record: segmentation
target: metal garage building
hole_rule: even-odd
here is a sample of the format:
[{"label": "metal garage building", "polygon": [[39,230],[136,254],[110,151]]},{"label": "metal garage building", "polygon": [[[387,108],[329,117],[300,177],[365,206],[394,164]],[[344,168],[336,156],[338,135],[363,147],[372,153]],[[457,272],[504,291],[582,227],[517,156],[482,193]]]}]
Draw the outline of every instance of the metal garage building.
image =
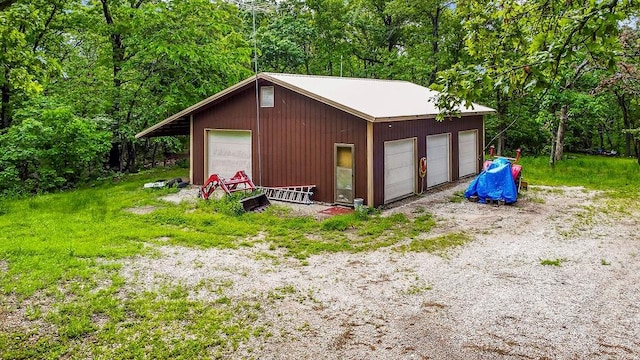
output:
[{"label": "metal garage building", "polygon": [[[420,191],[420,187],[429,188],[477,173],[481,166],[484,132],[484,116],[495,110],[475,104],[471,109],[460,109],[461,117],[439,121],[434,120],[439,111],[430,100],[438,93],[407,81],[380,80],[267,73],[260,73],[198,103],[139,133],[137,137],[190,135],[190,173],[192,183],[201,185],[212,172],[228,178],[240,169],[245,170],[257,185],[274,187],[316,184],[314,200],[322,202],[352,204],[354,198],[363,198],[366,204],[376,206],[400,199]],[[419,178],[419,159],[426,156],[427,172],[424,183]]]}]

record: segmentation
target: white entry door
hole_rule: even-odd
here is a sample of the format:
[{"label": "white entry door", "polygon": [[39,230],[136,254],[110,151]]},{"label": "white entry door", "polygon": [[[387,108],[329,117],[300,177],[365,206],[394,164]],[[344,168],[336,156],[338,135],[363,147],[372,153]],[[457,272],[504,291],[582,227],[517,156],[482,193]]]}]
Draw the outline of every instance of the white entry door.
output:
[{"label": "white entry door", "polygon": [[462,131],[458,133],[459,157],[459,178],[470,175],[475,175],[478,170],[478,154],[477,130],[472,130],[470,131]]},{"label": "white entry door", "polygon": [[207,133],[207,177],[214,173],[225,178],[231,178],[237,171],[242,170],[251,178],[252,172],[252,154],[251,131],[235,130],[209,130]]},{"label": "white entry door", "polygon": [[427,187],[430,187],[445,183],[450,181],[450,133],[437,135],[427,136]]},{"label": "white entry door", "polygon": [[385,183],[384,194],[384,199],[385,203],[391,200],[413,194],[416,188],[416,165],[417,159],[415,145],[415,138],[408,139],[384,142],[384,179]]}]

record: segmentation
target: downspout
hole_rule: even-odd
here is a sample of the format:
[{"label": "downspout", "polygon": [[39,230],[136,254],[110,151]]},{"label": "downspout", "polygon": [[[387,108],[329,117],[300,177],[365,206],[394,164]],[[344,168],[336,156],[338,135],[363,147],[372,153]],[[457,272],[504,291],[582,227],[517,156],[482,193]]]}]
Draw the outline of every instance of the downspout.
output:
[{"label": "downspout", "polygon": [[255,6],[252,6],[253,27],[254,53],[254,63],[255,85],[256,112],[256,126],[257,138],[258,160],[258,183],[261,187],[263,185],[262,181],[261,150],[261,143],[260,120],[260,111],[259,94],[258,71],[257,44],[256,25],[256,21]]}]

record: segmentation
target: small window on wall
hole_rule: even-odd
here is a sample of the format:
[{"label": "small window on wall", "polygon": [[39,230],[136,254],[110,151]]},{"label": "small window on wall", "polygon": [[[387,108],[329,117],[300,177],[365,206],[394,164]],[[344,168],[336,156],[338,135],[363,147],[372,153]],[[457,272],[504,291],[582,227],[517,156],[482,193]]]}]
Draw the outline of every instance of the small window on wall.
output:
[{"label": "small window on wall", "polygon": [[262,86],[260,89],[260,106],[263,107],[274,107],[274,87],[272,86]]}]

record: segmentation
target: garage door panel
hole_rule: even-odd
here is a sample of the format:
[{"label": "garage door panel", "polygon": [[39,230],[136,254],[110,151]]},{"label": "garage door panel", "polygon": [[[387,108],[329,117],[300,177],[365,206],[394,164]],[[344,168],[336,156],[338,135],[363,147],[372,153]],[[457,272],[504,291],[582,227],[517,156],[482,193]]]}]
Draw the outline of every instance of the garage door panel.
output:
[{"label": "garage door panel", "polygon": [[413,159],[408,157],[410,153],[413,157],[413,150],[409,153],[405,153],[389,156],[385,158],[385,163],[389,162],[389,166],[387,168],[388,171],[400,171],[405,168],[405,170],[413,165]]},{"label": "garage door panel", "polygon": [[252,175],[252,156],[251,131],[233,131],[211,130],[208,133],[207,154],[208,176],[214,173],[226,178],[232,177],[238,170],[244,170],[250,178]]},{"label": "garage door panel", "polygon": [[384,142],[384,164],[385,183],[384,196],[385,202],[414,193],[415,189],[416,167],[415,142],[414,138],[405,140]]},{"label": "garage door panel", "polygon": [[440,135],[427,136],[427,186],[430,187],[451,181],[450,180],[450,138],[449,134],[444,134]]},{"label": "garage door panel", "polygon": [[476,174],[478,165],[477,156],[477,131],[467,131],[459,132],[458,138],[459,140],[459,177],[461,177]]}]

